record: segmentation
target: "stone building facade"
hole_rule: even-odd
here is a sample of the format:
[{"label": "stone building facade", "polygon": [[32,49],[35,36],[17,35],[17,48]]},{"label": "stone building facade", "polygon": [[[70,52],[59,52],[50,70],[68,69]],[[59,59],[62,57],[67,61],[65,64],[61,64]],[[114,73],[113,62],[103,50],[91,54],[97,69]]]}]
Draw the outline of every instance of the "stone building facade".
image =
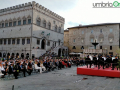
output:
[{"label": "stone building facade", "polygon": [[[63,49],[67,50],[67,48],[63,47],[64,26],[65,19],[57,14],[33,1],[34,2],[30,2],[23,4],[18,5],[11,7],[10,7],[3,9],[0,10],[0,57],[13,57],[18,58],[23,57],[21,58],[30,57],[38,57],[45,53],[46,51],[50,51],[51,49],[54,53],[54,50],[50,48],[52,48],[56,47],[57,48],[57,52],[55,49],[55,52],[58,56],[58,50],[62,48]],[[62,50],[61,51],[62,53]]]},{"label": "stone building facade", "polygon": [[115,55],[117,54],[116,52],[120,47],[120,23],[102,23],[104,24],[99,24],[87,25],[83,25],[82,27],[82,25],[75,27],[68,28],[68,30],[65,30],[64,33],[64,44],[65,46],[69,46],[68,49],[69,47],[69,52],[83,52],[83,49],[94,49],[94,45],[93,47],[92,43],[96,41],[95,40],[99,43],[96,48],[97,49],[101,49],[105,51],[104,53],[107,54],[111,54]]}]

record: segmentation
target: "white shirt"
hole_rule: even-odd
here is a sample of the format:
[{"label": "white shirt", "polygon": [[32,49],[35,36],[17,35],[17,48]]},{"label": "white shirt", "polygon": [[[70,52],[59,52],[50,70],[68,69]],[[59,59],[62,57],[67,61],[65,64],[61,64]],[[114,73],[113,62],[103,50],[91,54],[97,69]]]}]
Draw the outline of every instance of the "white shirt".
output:
[{"label": "white shirt", "polygon": [[6,70],[2,67],[4,66],[0,67],[0,71],[4,71]]}]

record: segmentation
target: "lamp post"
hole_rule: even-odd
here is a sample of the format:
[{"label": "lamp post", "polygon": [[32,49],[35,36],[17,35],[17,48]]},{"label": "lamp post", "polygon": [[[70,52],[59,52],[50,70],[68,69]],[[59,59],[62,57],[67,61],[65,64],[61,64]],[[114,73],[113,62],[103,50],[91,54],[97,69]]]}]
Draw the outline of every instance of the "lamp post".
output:
[{"label": "lamp post", "polygon": [[31,34],[30,39],[31,37],[30,42],[30,56],[32,60],[32,54],[31,56],[32,52],[31,54],[32,50],[32,32],[33,26],[32,28],[33,20],[33,5],[31,5],[32,9],[32,13],[31,22]]}]

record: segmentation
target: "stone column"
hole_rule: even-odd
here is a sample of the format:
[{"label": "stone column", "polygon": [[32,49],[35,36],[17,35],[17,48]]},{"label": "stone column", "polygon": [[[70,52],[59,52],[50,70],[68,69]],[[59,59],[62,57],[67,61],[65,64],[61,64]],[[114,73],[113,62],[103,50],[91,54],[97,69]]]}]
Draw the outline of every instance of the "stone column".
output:
[{"label": "stone column", "polygon": [[20,43],[22,46],[22,38],[20,38]]},{"label": "stone column", "polygon": [[45,44],[46,52],[47,50],[47,39]]},{"label": "stone column", "polygon": [[11,40],[11,46],[12,44],[12,38]]},{"label": "stone column", "polygon": [[41,40],[40,38],[40,50],[41,48],[42,38]]},{"label": "stone column", "polygon": [[15,38],[15,45],[17,45],[17,38]]}]

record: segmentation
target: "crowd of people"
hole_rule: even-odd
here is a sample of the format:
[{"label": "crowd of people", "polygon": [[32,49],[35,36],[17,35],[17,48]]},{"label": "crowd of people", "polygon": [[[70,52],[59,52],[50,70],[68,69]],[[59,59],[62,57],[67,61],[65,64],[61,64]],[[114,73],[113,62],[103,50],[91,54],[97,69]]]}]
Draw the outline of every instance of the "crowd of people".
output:
[{"label": "crowd of people", "polygon": [[95,55],[91,58],[89,55],[85,58],[82,58],[78,57],[80,58],[74,57],[74,58],[54,59],[51,57],[45,57],[41,59],[31,59],[33,60],[24,59],[8,60],[1,60],[0,63],[0,71],[1,78],[4,78],[8,73],[8,75],[13,74],[16,80],[18,77],[19,73],[23,73],[23,76],[26,77],[26,73],[28,73],[28,75],[32,75],[31,74],[33,70],[38,70],[38,72],[43,73],[41,72],[46,72],[56,69],[60,70],[61,69],[67,67],[65,68],[70,68],[72,64],[73,65],[77,65],[75,66],[81,65],[85,65],[90,68],[92,68],[92,64],[93,65],[99,69],[101,68],[99,67],[103,67],[103,69],[111,67],[113,71],[116,66],[117,68],[118,62],[118,57],[115,57],[113,60],[111,56],[104,57],[101,55],[97,57]]},{"label": "crowd of people", "polygon": [[26,77],[26,73],[28,73],[28,75],[31,75],[32,71],[37,69],[37,71],[41,73],[43,72],[50,71],[55,69],[59,69],[58,70],[67,67],[65,68],[70,68],[72,63],[71,59],[55,59],[49,58],[45,58],[41,60],[40,59],[36,59],[30,60],[25,59],[11,60],[6,61],[8,60],[1,60],[0,63],[0,72],[2,73],[1,78],[3,78],[6,76],[4,75],[10,74],[8,75],[13,74],[16,80],[17,79],[18,79],[19,72],[20,73],[22,72],[24,76],[25,77]]}]

